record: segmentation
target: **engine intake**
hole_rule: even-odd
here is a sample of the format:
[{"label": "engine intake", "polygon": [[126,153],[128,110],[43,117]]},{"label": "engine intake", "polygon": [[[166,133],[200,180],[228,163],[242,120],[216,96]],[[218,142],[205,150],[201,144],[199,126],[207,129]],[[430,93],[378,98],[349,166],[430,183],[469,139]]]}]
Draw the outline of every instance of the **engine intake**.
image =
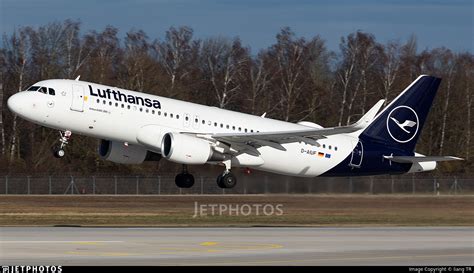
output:
[{"label": "engine intake", "polygon": [[162,146],[162,155],[169,160],[177,163],[186,164],[203,164],[212,158],[219,157],[220,154],[217,154],[212,151],[210,143],[202,139],[187,135],[183,134],[175,133],[166,133],[163,138],[161,148]]}]

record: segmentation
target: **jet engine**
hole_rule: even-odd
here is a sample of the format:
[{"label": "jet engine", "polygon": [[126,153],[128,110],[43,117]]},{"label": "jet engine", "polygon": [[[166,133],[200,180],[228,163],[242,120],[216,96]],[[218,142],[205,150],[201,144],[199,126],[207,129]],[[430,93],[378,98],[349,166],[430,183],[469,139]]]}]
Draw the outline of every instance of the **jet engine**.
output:
[{"label": "jet engine", "polygon": [[186,164],[203,164],[208,161],[223,160],[224,156],[213,151],[209,142],[205,140],[184,134],[174,133],[166,133],[163,137],[161,148],[163,156],[169,160],[177,163]]},{"label": "jet engine", "polygon": [[161,159],[161,155],[150,151],[140,146],[136,145],[125,145],[120,142],[105,140],[101,140],[98,151],[101,159],[123,164],[139,164],[145,161],[158,161]]}]

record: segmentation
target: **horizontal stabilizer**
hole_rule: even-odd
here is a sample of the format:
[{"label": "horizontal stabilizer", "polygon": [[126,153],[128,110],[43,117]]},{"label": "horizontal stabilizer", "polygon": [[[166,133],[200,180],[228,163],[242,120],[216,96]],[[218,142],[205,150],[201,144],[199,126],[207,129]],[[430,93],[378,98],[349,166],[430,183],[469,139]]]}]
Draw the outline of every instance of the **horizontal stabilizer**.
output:
[{"label": "horizontal stabilizer", "polygon": [[465,160],[464,159],[456,157],[450,156],[384,156],[384,158],[388,159],[394,162],[403,163],[411,163],[420,162],[437,161],[435,162],[442,161]]}]

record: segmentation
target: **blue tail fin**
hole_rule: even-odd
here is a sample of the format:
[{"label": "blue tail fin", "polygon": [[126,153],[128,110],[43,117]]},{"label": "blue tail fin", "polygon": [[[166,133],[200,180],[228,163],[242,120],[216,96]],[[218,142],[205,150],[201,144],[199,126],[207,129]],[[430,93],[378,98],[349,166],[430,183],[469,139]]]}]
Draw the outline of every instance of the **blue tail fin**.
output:
[{"label": "blue tail fin", "polygon": [[385,145],[413,153],[416,144],[441,81],[441,79],[431,76],[421,75],[411,84],[396,98],[376,116],[372,122],[363,132],[360,137],[369,141],[381,142]]}]

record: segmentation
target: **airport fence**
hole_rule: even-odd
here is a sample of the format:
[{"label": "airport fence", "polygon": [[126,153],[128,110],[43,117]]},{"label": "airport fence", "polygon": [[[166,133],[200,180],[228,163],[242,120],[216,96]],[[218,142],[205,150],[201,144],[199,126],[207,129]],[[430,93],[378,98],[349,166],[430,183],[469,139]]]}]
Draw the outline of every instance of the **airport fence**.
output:
[{"label": "airport fence", "polygon": [[0,176],[0,194],[80,194],[97,195],[101,194],[116,195],[168,195],[191,194],[430,194],[439,195],[474,194],[474,178],[462,178],[454,177],[438,178],[434,177],[428,178],[421,178],[413,176],[373,177],[319,178],[307,179],[273,175],[260,175],[256,176],[238,175],[238,184],[232,189],[222,189],[217,186],[216,177],[200,176],[195,176],[195,183],[193,187],[188,189],[178,188],[174,182],[174,176],[161,175],[157,176],[30,176]]}]

